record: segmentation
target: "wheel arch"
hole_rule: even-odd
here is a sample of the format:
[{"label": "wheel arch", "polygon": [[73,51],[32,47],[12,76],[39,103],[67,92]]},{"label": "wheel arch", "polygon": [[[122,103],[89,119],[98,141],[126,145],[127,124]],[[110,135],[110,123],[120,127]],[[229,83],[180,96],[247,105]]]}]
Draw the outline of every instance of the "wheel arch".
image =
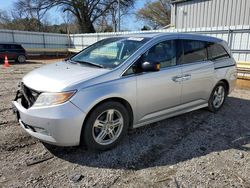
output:
[{"label": "wheel arch", "polygon": [[226,88],[226,94],[228,94],[230,90],[230,86],[228,81],[225,79],[221,79],[217,84],[221,82],[225,84]]},{"label": "wheel arch", "polygon": [[87,113],[82,126],[80,138],[80,144],[83,144],[83,135],[82,137],[83,133],[84,127],[87,121],[87,120],[94,109],[101,104],[106,103],[104,102],[115,101],[120,103],[127,109],[129,116],[129,128],[132,128],[133,126],[134,117],[134,113],[132,108],[129,102],[123,98],[119,97],[109,97],[111,98],[106,98],[96,103]]}]

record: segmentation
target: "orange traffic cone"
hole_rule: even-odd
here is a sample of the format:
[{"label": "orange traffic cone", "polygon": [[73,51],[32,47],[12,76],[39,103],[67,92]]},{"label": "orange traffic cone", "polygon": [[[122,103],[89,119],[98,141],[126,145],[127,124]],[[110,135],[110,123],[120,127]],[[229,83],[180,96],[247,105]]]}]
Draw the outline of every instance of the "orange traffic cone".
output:
[{"label": "orange traffic cone", "polygon": [[4,68],[6,68],[10,66],[8,60],[7,55],[5,55],[4,66],[3,64]]}]

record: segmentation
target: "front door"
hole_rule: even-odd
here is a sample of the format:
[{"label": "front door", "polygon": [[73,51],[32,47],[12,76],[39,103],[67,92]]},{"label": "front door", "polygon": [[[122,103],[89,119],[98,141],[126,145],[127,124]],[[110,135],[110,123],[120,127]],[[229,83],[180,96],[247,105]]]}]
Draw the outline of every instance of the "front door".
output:
[{"label": "front door", "polygon": [[142,62],[148,61],[159,62],[161,66],[160,71],[154,72],[143,72],[137,75],[137,123],[142,123],[146,121],[166,115],[168,109],[176,106],[180,105],[181,93],[181,69],[179,65],[177,65],[176,46],[176,40],[169,40],[167,41],[161,42],[149,49],[142,57]]}]

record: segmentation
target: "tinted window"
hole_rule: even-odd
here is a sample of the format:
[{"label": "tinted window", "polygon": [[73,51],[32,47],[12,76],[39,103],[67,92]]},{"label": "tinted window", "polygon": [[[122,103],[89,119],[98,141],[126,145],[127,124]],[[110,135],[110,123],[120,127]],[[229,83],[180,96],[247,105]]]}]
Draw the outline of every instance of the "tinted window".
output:
[{"label": "tinted window", "polygon": [[206,45],[207,43],[203,41],[191,40],[183,40],[183,51],[184,56],[183,63],[190,63],[202,61],[207,60],[207,54]]},{"label": "tinted window", "polygon": [[10,45],[9,44],[5,44],[4,47],[6,49],[10,49]]},{"label": "tinted window", "polygon": [[11,45],[11,49],[21,49],[23,48],[19,45]]},{"label": "tinted window", "polygon": [[0,44],[0,49],[4,49],[5,50],[10,48],[10,45],[6,44]]},{"label": "tinted window", "polygon": [[208,58],[212,60],[217,60],[221,59],[228,58],[230,57],[226,50],[225,51],[224,47],[219,44],[215,43],[208,43]]},{"label": "tinted window", "polygon": [[171,66],[176,65],[176,41],[172,40],[168,41],[162,42],[154,46],[149,50],[145,53],[143,57],[144,61],[155,62],[160,63],[162,68]]},{"label": "tinted window", "polygon": [[128,69],[124,75],[128,75],[136,73],[142,72],[141,65],[143,62],[147,61],[151,62],[160,63],[161,64],[161,68],[168,67],[176,65],[176,40],[168,40],[170,41],[166,41],[159,43],[151,48],[145,53],[143,55],[135,64]]}]

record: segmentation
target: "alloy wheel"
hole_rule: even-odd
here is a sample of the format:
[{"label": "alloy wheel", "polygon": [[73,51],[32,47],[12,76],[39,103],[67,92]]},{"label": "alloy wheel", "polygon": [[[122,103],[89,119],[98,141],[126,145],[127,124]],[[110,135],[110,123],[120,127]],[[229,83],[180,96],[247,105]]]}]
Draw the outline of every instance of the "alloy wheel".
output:
[{"label": "alloy wheel", "polygon": [[114,109],[110,109],[101,113],[96,119],[93,126],[92,130],[92,134],[94,139],[98,144],[103,145],[108,145],[113,143],[120,135],[122,131],[124,122],[122,115],[118,110]]},{"label": "alloy wheel", "polygon": [[220,107],[223,103],[225,96],[225,90],[223,86],[219,85],[215,90],[214,92],[213,99],[213,106],[216,108],[220,108]]},{"label": "alloy wheel", "polygon": [[20,63],[24,63],[26,59],[25,56],[21,55],[19,56],[18,57],[18,62]]}]

